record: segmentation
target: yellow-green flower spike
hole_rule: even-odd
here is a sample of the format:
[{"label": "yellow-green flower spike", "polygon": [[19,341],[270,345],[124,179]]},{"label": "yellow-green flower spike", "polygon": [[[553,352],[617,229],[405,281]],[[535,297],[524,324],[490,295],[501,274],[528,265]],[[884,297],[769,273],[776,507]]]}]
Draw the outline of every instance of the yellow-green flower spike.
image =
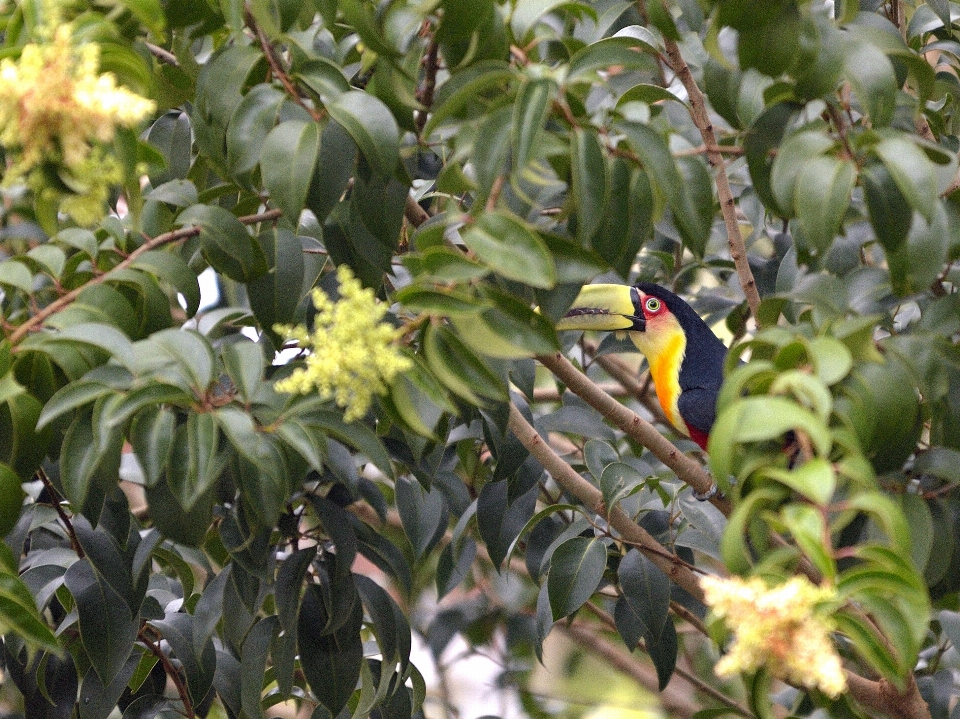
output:
[{"label": "yellow-green flower spike", "polygon": [[759,577],[745,581],[737,577],[724,579],[708,576],[699,580],[707,603],[715,617],[720,618],[735,635],[733,643],[714,668],[717,676],[726,677],[766,668],[775,676],[809,688],[818,688],[830,697],[837,697],[845,690],[846,684],[839,656],[830,638],[834,626],[821,607],[837,599],[833,587],[813,585],[806,577],[793,577],[781,585],[770,588]]},{"label": "yellow-green flower spike", "polygon": [[376,301],[372,290],[363,288],[347,266],[338,267],[340,299],[335,303],[319,288],[313,289],[312,300],[317,311],[312,334],[302,326],[276,326],[276,332],[310,350],[305,367],[296,369],[290,376],[276,383],[277,391],[295,394],[306,394],[315,391],[325,398],[331,398],[345,410],[344,419],[349,422],[364,417],[375,395],[385,393],[390,382],[397,374],[410,368],[413,363],[400,352],[395,342],[399,334],[395,328],[382,322],[387,307]]}]

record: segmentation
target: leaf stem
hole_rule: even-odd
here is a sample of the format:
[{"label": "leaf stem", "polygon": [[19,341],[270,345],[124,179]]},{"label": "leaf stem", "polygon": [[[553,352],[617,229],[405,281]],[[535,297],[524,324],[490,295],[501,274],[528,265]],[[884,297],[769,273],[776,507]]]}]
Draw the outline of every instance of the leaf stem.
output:
[{"label": "leaf stem", "polygon": [[[198,226],[188,226],[162,234],[148,240],[136,249],[109,271],[94,277],[87,282],[65,294],[41,309],[28,320],[19,326],[7,339],[15,346],[25,335],[41,326],[50,317],[76,300],[83,291],[110,278],[112,273],[127,268],[141,255],[164,245],[182,241],[199,234],[202,229]],[[278,219],[282,214],[277,208],[260,213],[237,218],[242,224],[249,225]]]}]

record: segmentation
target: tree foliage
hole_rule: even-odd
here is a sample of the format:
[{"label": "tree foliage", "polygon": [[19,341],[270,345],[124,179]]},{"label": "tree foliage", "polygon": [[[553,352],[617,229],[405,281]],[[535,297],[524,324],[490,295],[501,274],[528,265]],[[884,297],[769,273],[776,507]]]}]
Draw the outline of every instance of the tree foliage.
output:
[{"label": "tree foliage", "polygon": [[[30,173],[20,170],[28,142],[15,134],[22,108],[2,93],[6,167],[2,216],[0,391],[0,605],[4,665],[29,717],[186,715],[260,716],[282,701],[308,702],[317,716],[415,716],[424,706],[425,682],[411,658],[411,619],[424,597],[440,596],[440,610],[415,627],[438,656],[457,632],[477,647],[503,636],[510,681],[533,716],[549,713],[523,681],[552,630],[621,666],[651,662],[664,705],[677,716],[691,713],[674,668],[689,665],[699,708],[765,718],[779,702],[792,714],[949,716],[960,647],[960,228],[957,6],[944,1],[653,0],[621,1],[122,0],[100,3],[23,0],[2,7],[4,68],[51,40],[51,24],[67,26],[74,46],[97,45],[100,70],[156,105],[142,127],[97,134],[83,164],[71,164],[65,127]],[[688,298],[733,344],[707,457],[667,425],[628,345],[614,336],[581,338],[553,329],[582,286],[602,274],[606,281],[658,281]],[[761,577],[772,586],[798,574],[837,592],[828,617],[847,672],[847,691],[834,699],[801,683],[785,689],[765,668],[725,682],[712,673],[728,637],[702,604],[701,572]],[[381,300],[408,364],[360,420],[348,421],[334,397],[278,393],[273,384],[304,364],[282,326],[313,323],[312,288],[337,298],[336,267],[343,265]],[[508,572],[523,578],[521,592],[501,592],[495,577]],[[218,300],[203,305],[199,276],[215,277]],[[139,486],[146,505],[132,507],[117,478]],[[697,502],[714,480],[722,493]]]}]

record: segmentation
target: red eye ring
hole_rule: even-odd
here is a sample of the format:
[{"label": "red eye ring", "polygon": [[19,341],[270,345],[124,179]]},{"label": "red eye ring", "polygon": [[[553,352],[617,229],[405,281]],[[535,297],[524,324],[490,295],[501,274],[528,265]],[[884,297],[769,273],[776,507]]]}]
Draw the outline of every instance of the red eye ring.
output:
[{"label": "red eye ring", "polygon": [[662,304],[660,300],[654,297],[651,297],[645,300],[645,309],[649,312],[654,313],[658,312],[661,308]]}]

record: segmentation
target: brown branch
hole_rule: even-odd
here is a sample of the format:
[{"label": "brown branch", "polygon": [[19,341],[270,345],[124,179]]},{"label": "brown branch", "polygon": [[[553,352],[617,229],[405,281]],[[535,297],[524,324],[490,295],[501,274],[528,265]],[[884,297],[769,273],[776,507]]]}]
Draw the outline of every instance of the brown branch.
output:
[{"label": "brown branch", "polygon": [[715,182],[717,187],[719,201],[727,232],[729,248],[746,298],[752,314],[756,320],[760,299],[755,280],[749,265],[744,241],[737,218],[735,201],[732,194],[722,154],[716,150],[718,143],[706,106],[703,94],[697,84],[675,41],[668,38],[664,38],[668,64],[684,86],[687,92],[690,105],[689,110],[694,123],[700,132],[706,147],[708,161],[715,169]]},{"label": "brown branch", "polygon": [[[16,329],[9,337],[10,342],[15,345],[28,333],[40,327],[44,321],[73,302],[86,289],[110,279],[111,273],[127,268],[139,257],[146,252],[171,243],[178,242],[197,235],[202,231],[199,226],[190,226],[168,232],[151,239],[131,252],[128,256],[109,271],[95,277],[82,285],[67,293],[43,308]],[[257,214],[238,218],[242,224],[249,225],[278,219],[282,214],[280,210],[274,209]]]},{"label": "brown branch", "polygon": [[151,640],[147,634],[148,629],[155,633],[159,639],[163,637],[157,629],[145,623],[138,632],[138,638],[158,659],[161,663],[165,672],[174,684],[184,708],[184,714],[189,719],[195,719],[196,715],[187,689],[179,672],[157,643]]},{"label": "brown branch", "polygon": [[[638,683],[652,692],[658,692],[659,683],[656,672],[653,668],[639,661],[619,645],[596,633],[589,624],[579,621],[571,623],[560,623],[555,626],[579,646],[596,655]],[[664,708],[673,716],[691,717],[703,708],[691,698],[689,692],[672,683],[664,691],[659,693],[659,698]]]},{"label": "brown branch", "polygon": [[[685,455],[670,442],[651,424],[602,390],[560,353],[536,357],[539,361],[570,389],[631,437],[649,449],[658,459],[675,472],[680,479],[692,487],[695,492],[702,496],[708,495],[714,486],[714,480],[700,464]],[[716,494],[709,500],[727,517],[732,510],[729,500]]]},{"label": "brown branch", "polygon": [[416,126],[417,136],[421,135],[433,103],[437,74],[439,67],[438,57],[439,46],[435,34],[428,27],[425,31],[429,33],[429,40],[426,53],[423,59],[424,74],[423,85],[417,91],[416,98],[423,108],[416,113]]},{"label": "brown branch", "polygon": [[264,32],[259,26],[249,9],[245,9],[244,14],[246,25],[256,36],[260,44],[272,73],[281,83],[290,98],[308,112],[314,120],[318,121],[323,117],[324,112],[306,103],[300,91],[290,77],[274,47]]},{"label": "brown branch", "polygon": [[70,517],[65,511],[61,503],[61,496],[43,469],[39,468],[35,474],[41,481],[45,489],[51,497],[51,501],[56,511],[64,525],[69,537],[71,543],[71,547],[76,553],[79,558],[83,558],[85,554],[77,536]]},{"label": "brown branch", "polygon": [[599,489],[582,477],[552,450],[548,444],[526,420],[515,405],[511,404],[508,427],[530,453],[565,491],[579,500],[592,511],[608,518],[609,524],[624,541],[635,546],[641,551],[676,584],[684,589],[699,601],[703,602],[703,594],[697,575],[685,562],[665,548],[618,507],[609,508],[604,505],[602,494]]},{"label": "brown branch", "polygon": [[151,42],[145,42],[145,45],[152,55],[160,60],[164,63],[175,67],[179,67],[179,63],[177,57],[171,52]]},{"label": "brown branch", "polygon": [[419,227],[431,217],[419,204],[412,195],[408,194],[405,203],[404,212],[406,220],[415,228]]},{"label": "brown branch", "polygon": [[[755,717],[752,711],[707,683],[698,676],[678,665],[675,668],[675,673],[680,676],[702,692],[721,704],[746,717]],[[583,606],[591,612],[610,630],[618,633],[614,618],[590,600]],[[701,622],[697,618],[694,626],[706,636],[709,637]],[[639,647],[645,652],[650,653],[642,640]],[[671,601],[670,605],[671,609],[681,606]],[[685,613],[692,617],[688,610],[684,609]]]},{"label": "brown branch", "polygon": [[704,144],[696,147],[683,150],[675,151],[671,154],[675,157],[693,156],[710,152],[739,156],[745,154],[745,149],[739,146],[725,145],[713,145],[709,146]]},{"label": "brown branch", "polygon": [[886,680],[872,681],[850,671],[845,671],[849,694],[861,705],[869,710],[900,719],[932,719],[929,707],[922,697],[912,674],[908,675],[908,685],[903,693],[898,692],[895,687]]}]

